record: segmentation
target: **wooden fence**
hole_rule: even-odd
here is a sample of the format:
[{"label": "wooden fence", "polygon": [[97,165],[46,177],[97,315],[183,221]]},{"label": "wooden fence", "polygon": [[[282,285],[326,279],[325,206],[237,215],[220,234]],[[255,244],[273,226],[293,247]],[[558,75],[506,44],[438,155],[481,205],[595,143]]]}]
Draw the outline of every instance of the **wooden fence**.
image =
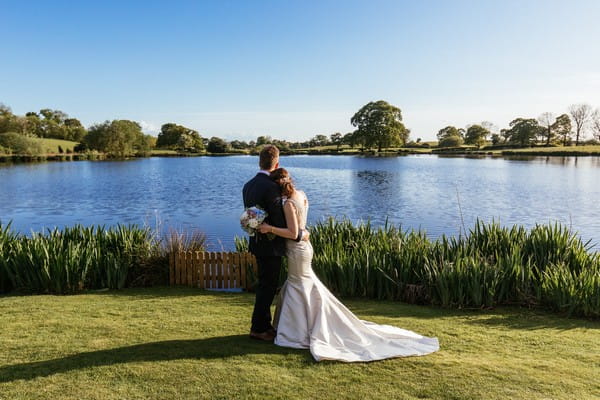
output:
[{"label": "wooden fence", "polygon": [[250,289],[257,274],[257,266],[255,257],[249,252],[238,253],[190,251],[172,252],[170,258],[170,285],[184,285],[192,287],[216,289]]}]

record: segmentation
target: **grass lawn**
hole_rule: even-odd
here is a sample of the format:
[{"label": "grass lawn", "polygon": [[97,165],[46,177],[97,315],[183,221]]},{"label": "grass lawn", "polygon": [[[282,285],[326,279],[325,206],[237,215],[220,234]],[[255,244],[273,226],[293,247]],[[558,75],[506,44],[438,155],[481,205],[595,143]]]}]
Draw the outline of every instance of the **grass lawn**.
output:
[{"label": "grass lawn", "polygon": [[308,351],[282,348],[247,338],[253,295],[209,292],[184,288],[153,288],[94,293],[72,296],[0,296],[0,399],[228,399],[239,398],[264,399],[600,399],[600,322],[564,318],[544,313],[509,308],[489,311],[462,311],[366,300],[349,300],[345,303],[361,318],[402,327],[440,338],[441,352],[426,356],[357,364],[333,362],[315,363]]},{"label": "grass lawn", "polygon": [[49,154],[59,153],[58,146],[62,147],[62,148],[65,153],[69,150],[73,152],[74,147],[80,143],[77,142],[57,139],[39,138],[33,138],[31,139],[41,143],[45,153],[51,153]]}]

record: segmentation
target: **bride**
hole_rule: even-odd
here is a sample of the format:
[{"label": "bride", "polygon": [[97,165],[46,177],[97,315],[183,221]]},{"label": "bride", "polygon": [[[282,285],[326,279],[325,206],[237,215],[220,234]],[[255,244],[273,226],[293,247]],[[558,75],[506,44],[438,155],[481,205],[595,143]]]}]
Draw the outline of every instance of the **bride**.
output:
[{"label": "bride", "polygon": [[271,233],[286,238],[288,266],[288,277],[281,291],[281,297],[275,317],[275,328],[277,332],[275,344],[285,347],[309,349],[316,360],[338,360],[348,362],[372,361],[395,357],[424,355],[440,350],[437,338],[424,337],[413,332],[392,326],[377,324],[359,319],[338,300],[320,281],[313,271],[311,265],[313,254],[313,249],[309,241],[294,241],[298,234],[298,230],[306,227],[308,204],[307,197],[302,191],[295,189],[289,174],[283,167],[272,171],[271,176],[281,187],[282,195],[285,199],[284,210],[287,228],[279,228],[263,223],[259,228],[262,233]]}]

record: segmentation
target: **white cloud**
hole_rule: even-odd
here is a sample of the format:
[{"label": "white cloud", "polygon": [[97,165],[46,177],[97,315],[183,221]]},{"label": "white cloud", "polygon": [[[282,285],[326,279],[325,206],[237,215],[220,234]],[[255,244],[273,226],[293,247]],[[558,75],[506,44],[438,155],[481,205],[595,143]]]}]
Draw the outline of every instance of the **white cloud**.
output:
[{"label": "white cloud", "polygon": [[160,130],[160,127],[154,123],[143,120],[142,119],[139,123],[144,133],[153,135],[157,135]]}]

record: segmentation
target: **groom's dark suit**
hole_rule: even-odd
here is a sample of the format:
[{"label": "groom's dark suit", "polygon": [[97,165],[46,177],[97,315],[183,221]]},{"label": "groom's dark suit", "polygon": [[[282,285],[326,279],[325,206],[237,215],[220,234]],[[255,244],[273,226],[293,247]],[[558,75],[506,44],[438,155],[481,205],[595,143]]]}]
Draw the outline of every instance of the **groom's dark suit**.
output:
[{"label": "groom's dark suit", "polygon": [[[271,240],[266,235],[258,233],[249,239],[249,250],[256,256],[258,267],[258,285],[256,289],[256,297],[252,320],[251,331],[261,333],[273,328],[271,324],[271,318],[270,307],[276,293],[281,265],[281,257],[285,255],[285,239],[278,236]],[[283,211],[280,187],[266,174],[260,172],[243,186],[243,199],[245,207],[259,206],[267,212],[268,216],[265,222],[276,227],[286,228],[285,217]]]}]

